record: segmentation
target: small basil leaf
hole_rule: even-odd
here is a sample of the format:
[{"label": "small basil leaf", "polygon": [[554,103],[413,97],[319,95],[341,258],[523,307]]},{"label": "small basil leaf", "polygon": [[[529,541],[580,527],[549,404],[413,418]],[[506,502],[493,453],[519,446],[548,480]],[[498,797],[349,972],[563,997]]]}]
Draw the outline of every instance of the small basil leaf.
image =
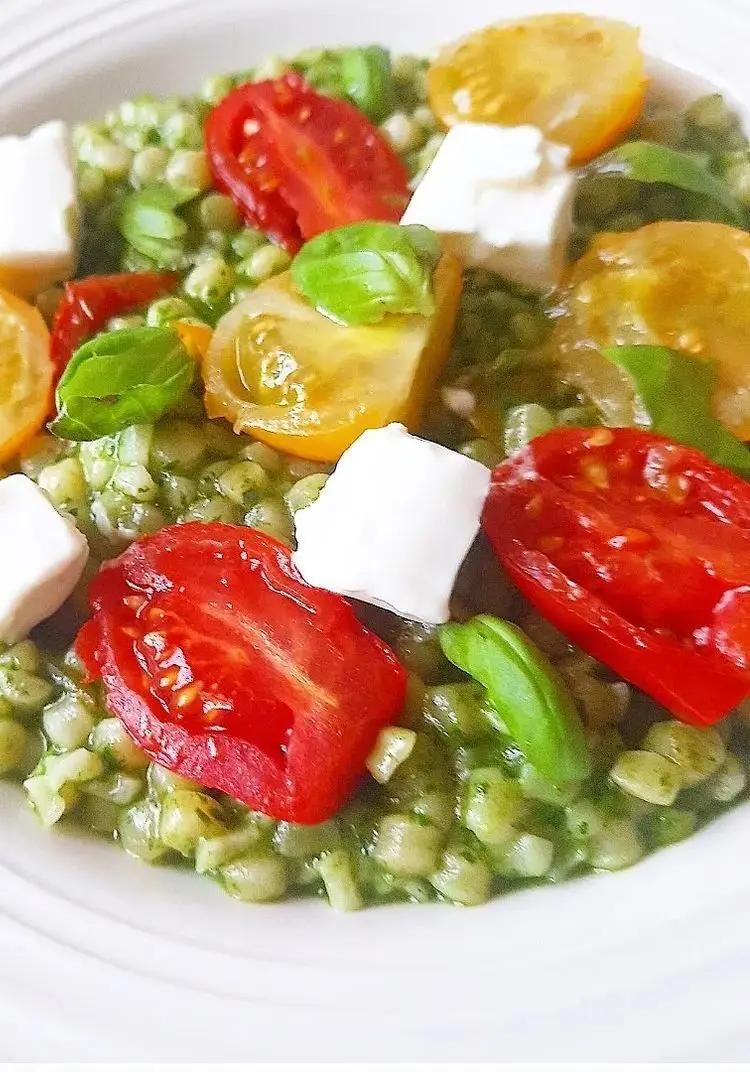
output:
[{"label": "small basil leaf", "polygon": [[188,224],[176,213],[177,209],[196,197],[198,193],[196,189],[176,188],[165,185],[153,185],[134,192],[125,197],[121,207],[119,219],[119,230],[128,243],[141,254],[154,261],[155,265],[161,268],[180,268],[182,261],[182,242],[188,230]]},{"label": "small basil leaf", "polygon": [[590,764],[582,725],[571,693],[548,659],[518,627],[492,616],[480,615],[463,624],[451,623],[440,628],[439,639],[443,652],[450,661],[483,685],[513,738],[534,768],[545,778],[555,784],[581,780],[589,774]]},{"label": "small basil leaf", "polygon": [[636,345],[603,348],[602,352],[605,357],[617,364],[629,375],[650,421],[653,430],[686,445],[697,448],[713,460],[743,475],[750,475],[750,450],[718,421],[711,412],[711,399],[716,383],[715,363],[660,346]]},{"label": "small basil leaf", "polygon": [[629,179],[640,182],[665,184],[708,199],[721,208],[720,219],[728,218],[738,226],[745,226],[747,219],[745,211],[725,181],[713,174],[699,157],[655,143],[644,141],[632,141],[623,144],[593,163],[587,170],[591,172],[620,174]]},{"label": "small basil leaf", "polygon": [[57,416],[49,425],[50,432],[61,438],[78,441],[95,440],[134,424],[151,423],[179,400],[192,382],[196,366],[176,333],[167,327],[145,327],[136,329],[103,333],[90,340],[78,349],[69,363],[58,385],[56,394]]},{"label": "small basil leaf", "polygon": [[442,253],[442,248],[438,237],[435,232],[422,225],[400,225],[398,229],[404,233],[422,261],[430,270],[434,270],[437,265]]},{"label": "small basil leaf", "polygon": [[388,313],[416,313],[429,316],[434,310],[432,275],[441,253],[439,239],[429,229],[416,225],[409,226],[380,222],[366,222],[353,224],[323,233],[304,245],[293,262],[291,271],[295,284],[308,301],[322,313],[340,324],[361,325],[377,323]]},{"label": "small basil leaf", "polygon": [[374,122],[379,123],[388,117],[394,110],[396,101],[395,86],[392,72],[390,55],[387,50],[379,46],[370,46],[346,50],[341,59],[341,77],[344,91],[351,101]]}]

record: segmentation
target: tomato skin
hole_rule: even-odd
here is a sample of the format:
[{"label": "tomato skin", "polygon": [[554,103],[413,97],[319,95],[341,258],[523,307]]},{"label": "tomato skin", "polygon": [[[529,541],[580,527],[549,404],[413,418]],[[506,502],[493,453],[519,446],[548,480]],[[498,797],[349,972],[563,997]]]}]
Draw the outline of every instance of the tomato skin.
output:
[{"label": "tomato skin", "polygon": [[[241,86],[218,103],[210,113],[205,124],[206,149],[215,184],[232,198],[242,213],[248,225],[262,230],[273,240],[291,252],[296,252],[302,244],[302,238],[294,211],[281,194],[278,178],[278,166],[271,146],[261,132],[256,105],[259,83]],[[257,163],[264,153],[267,161],[263,168]],[[254,133],[249,132],[252,125],[258,126]]]},{"label": "tomato skin", "polygon": [[169,527],[135,542],[115,561],[104,566],[89,590],[94,616],[80,632],[76,647],[90,677],[102,677],[108,706],[139,746],[156,762],[209,788],[221,790],[274,818],[303,823],[322,822],[338,811],[358,782],[379,729],[396,718],[404,702],[406,674],[389,648],[357,621],[349,604],[343,598],[307,586],[293,567],[288,549],[266,534],[234,525],[194,523]]},{"label": "tomato skin", "polygon": [[16,295],[0,288],[0,463],[11,462],[42,427],[51,405],[54,369],[50,356],[50,337],[45,323],[38,309]]},{"label": "tomato skin", "polygon": [[[210,417],[230,420],[236,433],[246,433],[285,453],[320,461],[336,461],[364,430],[401,421],[414,430],[419,427],[430,391],[448,356],[463,284],[459,263],[444,255],[434,273],[435,310],[428,319],[418,314],[391,315],[378,324],[355,327],[340,326],[322,315],[299,295],[289,272],[274,276],[221,318],[202,361],[206,411]],[[290,354],[298,368],[284,375],[278,391],[265,389],[255,360],[262,353],[273,363],[275,353]],[[246,341],[254,323],[260,326],[261,338],[250,347]]]},{"label": "tomato skin", "polygon": [[179,320],[174,323],[174,329],[189,354],[198,362],[203,359],[209,347],[213,334],[213,329],[206,324],[200,322],[187,320]]},{"label": "tomato skin", "polygon": [[556,303],[556,316],[548,347],[564,378],[600,408],[608,425],[646,424],[640,400],[636,398],[631,378],[600,353],[604,347],[627,344],[661,345],[715,363],[716,381],[712,402],[713,413],[736,437],[750,441],[750,363],[746,360],[750,342],[750,233],[725,224],[693,220],[665,220],[644,225],[633,231],[598,234],[584,255],[570,267]]},{"label": "tomato skin", "polygon": [[483,517],[483,527],[511,579],[532,604],[570,639],[687,722],[704,726],[718,721],[750,693],[750,486],[694,450],[638,429],[569,429],[544,434],[496,469]]},{"label": "tomato skin", "polygon": [[329,229],[367,219],[399,221],[409,197],[406,168],[375,127],[352,104],[316,93],[298,74],[291,73],[275,80],[241,86],[214,107],[206,122],[206,148],[216,185],[233,197],[249,225],[258,227],[293,254],[305,240]]},{"label": "tomato skin", "polygon": [[175,289],[179,278],[174,272],[144,272],[94,276],[67,283],[52,325],[51,355],[58,379],[74,352],[90,336],[103,328],[107,320],[169,293]]},{"label": "tomato skin", "polygon": [[462,120],[507,125],[531,124],[542,130],[550,140],[570,146],[574,163],[589,160],[620,140],[641,113],[647,84],[637,28],[619,21],[582,14],[556,13],[500,22],[475,32],[440,51],[427,72],[428,97],[433,111],[447,128]]}]

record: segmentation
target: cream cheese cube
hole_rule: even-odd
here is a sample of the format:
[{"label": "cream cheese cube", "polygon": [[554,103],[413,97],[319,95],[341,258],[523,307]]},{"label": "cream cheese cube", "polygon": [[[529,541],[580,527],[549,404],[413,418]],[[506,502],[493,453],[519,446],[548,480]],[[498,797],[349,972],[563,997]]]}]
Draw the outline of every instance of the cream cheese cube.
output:
[{"label": "cream cheese cube", "polygon": [[63,122],[56,120],[45,123],[23,137],[10,135],[0,138],[0,194],[4,208],[0,216],[0,285],[22,296],[29,297],[72,276],[76,268],[79,218],[75,173],[67,128]]},{"label": "cream cheese cube", "polygon": [[405,224],[422,224],[441,234],[445,247],[465,264],[484,267],[518,283],[541,289],[551,288],[559,280],[572,227],[572,208],[575,189],[575,174],[567,169],[570,149],[546,140],[540,130],[532,126],[505,127],[495,124],[459,123],[450,129],[434,161],[417,188],[401,222]]},{"label": "cream cheese cube", "polygon": [[24,475],[16,474],[0,481],[0,642],[14,643],[28,635],[31,629],[56,611],[72,592],[81,575],[89,554],[87,540],[71,522],[60,516],[37,485]]},{"label": "cream cheese cube", "polygon": [[409,434],[401,424],[364,432],[342,456],[316,502],[295,515],[297,548],[292,559],[307,583],[390,610],[404,618],[435,624],[449,620],[449,600],[461,565],[478,532],[481,513],[490,483],[490,471],[484,466],[456,452]]}]

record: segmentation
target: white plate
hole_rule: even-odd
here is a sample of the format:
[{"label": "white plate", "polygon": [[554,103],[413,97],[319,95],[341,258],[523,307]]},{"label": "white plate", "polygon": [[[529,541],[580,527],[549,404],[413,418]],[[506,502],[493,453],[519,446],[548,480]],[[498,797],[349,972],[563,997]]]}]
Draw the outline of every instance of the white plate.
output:
[{"label": "white plate", "polygon": [[[44,834],[24,808],[17,790],[0,789],[0,1058],[7,1060],[513,1059],[744,1060],[750,1051],[746,998],[750,981],[750,934],[745,915],[750,892],[750,808],[744,805],[693,838],[619,875],[586,878],[556,889],[538,888],[471,910],[400,905],[342,917],[315,903],[296,902],[266,907],[241,906],[192,874],[146,868],[106,844],[56,832]],[[595,0],[591,3],[549,0],[193,0],[3,0],[0,16],[0,129],[21,131],[49,116],[88,117],[139,91],[191,90],[208,73],[246,65],[269,52],[291,53],[308,44],[377,41],[419,51],[506,14],[576,7],[641,23],[649,53],[683,65],[750,103],[746,5],[716,0]]]}]

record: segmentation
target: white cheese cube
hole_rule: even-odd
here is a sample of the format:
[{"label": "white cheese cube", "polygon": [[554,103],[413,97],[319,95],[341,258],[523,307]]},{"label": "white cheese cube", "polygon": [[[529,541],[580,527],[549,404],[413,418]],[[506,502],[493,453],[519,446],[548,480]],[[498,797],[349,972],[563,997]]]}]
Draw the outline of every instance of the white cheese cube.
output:
[{"label": "white cheese cube", "polygon": [[482,190],[478,196],[476,208],[477,234],[472,250],[472,263],[486,267],[509,279],[540,290],[552,289],[559,280],[566,262],[566,253],[572,226],[572,209],[575,185],[572,175],[562,174],[524,188],[513,190],[494,188]]},{"label": "white cheese cube", "polygon": [[475,223],[475,203],[478,189],[497,183],[526,184],[535,181],[539,170],[543,137],[540,130],[534,126],[501,127],[496,124],[460,123],[450,129],[430,167],[417,188],[403,217],[402,223],[420,223],[436,231],[460,234],[473,232]]},{"label": "white cheese cube", "polygon": [[402,425],[366,431],[342,456],[316,502],[295,514],[298,547],[293,557],[299,571],[307,583],[390,610],[405,618],[435,624],[448,621],[450,597],[461,565],[479,529],[480,516],[489,487],[490,471],[484,466],[456,452],[409,434]]},{"label": "white cheese cube", "polygon": [[36,484],[23,475],[12,475],[0,481],[0,642],[13,643],[25,637],[31,629],[56,611],[70,594],[79,580],[88,557],[88,545],[86,539],[71,522],[60,516]]},{"label": "white cheese cube", "polygon": [[78,210],[75,173],[67,128],[62,121],[49,121],[23,137],[11,136],[0,137],[0,198],[4,207],[0,217],[0,284],[22,296],[31,296],[48,287],[71,277],[75,270],[77,257]]},{"label": "white cheese cube", "polygon": [[571,230],[575,175],[566,169],[570,153],[569,148],[546,140],[540,130],[532,126],[506,127],[495,124],[460,123],[451,128],[431,165],[415,192],[401,222],[405,224],[422,224],[441,234],[445,247],[465,264],[484,267],[514,281],[541,289],[554,286],[564,265],[565,253]]}]

